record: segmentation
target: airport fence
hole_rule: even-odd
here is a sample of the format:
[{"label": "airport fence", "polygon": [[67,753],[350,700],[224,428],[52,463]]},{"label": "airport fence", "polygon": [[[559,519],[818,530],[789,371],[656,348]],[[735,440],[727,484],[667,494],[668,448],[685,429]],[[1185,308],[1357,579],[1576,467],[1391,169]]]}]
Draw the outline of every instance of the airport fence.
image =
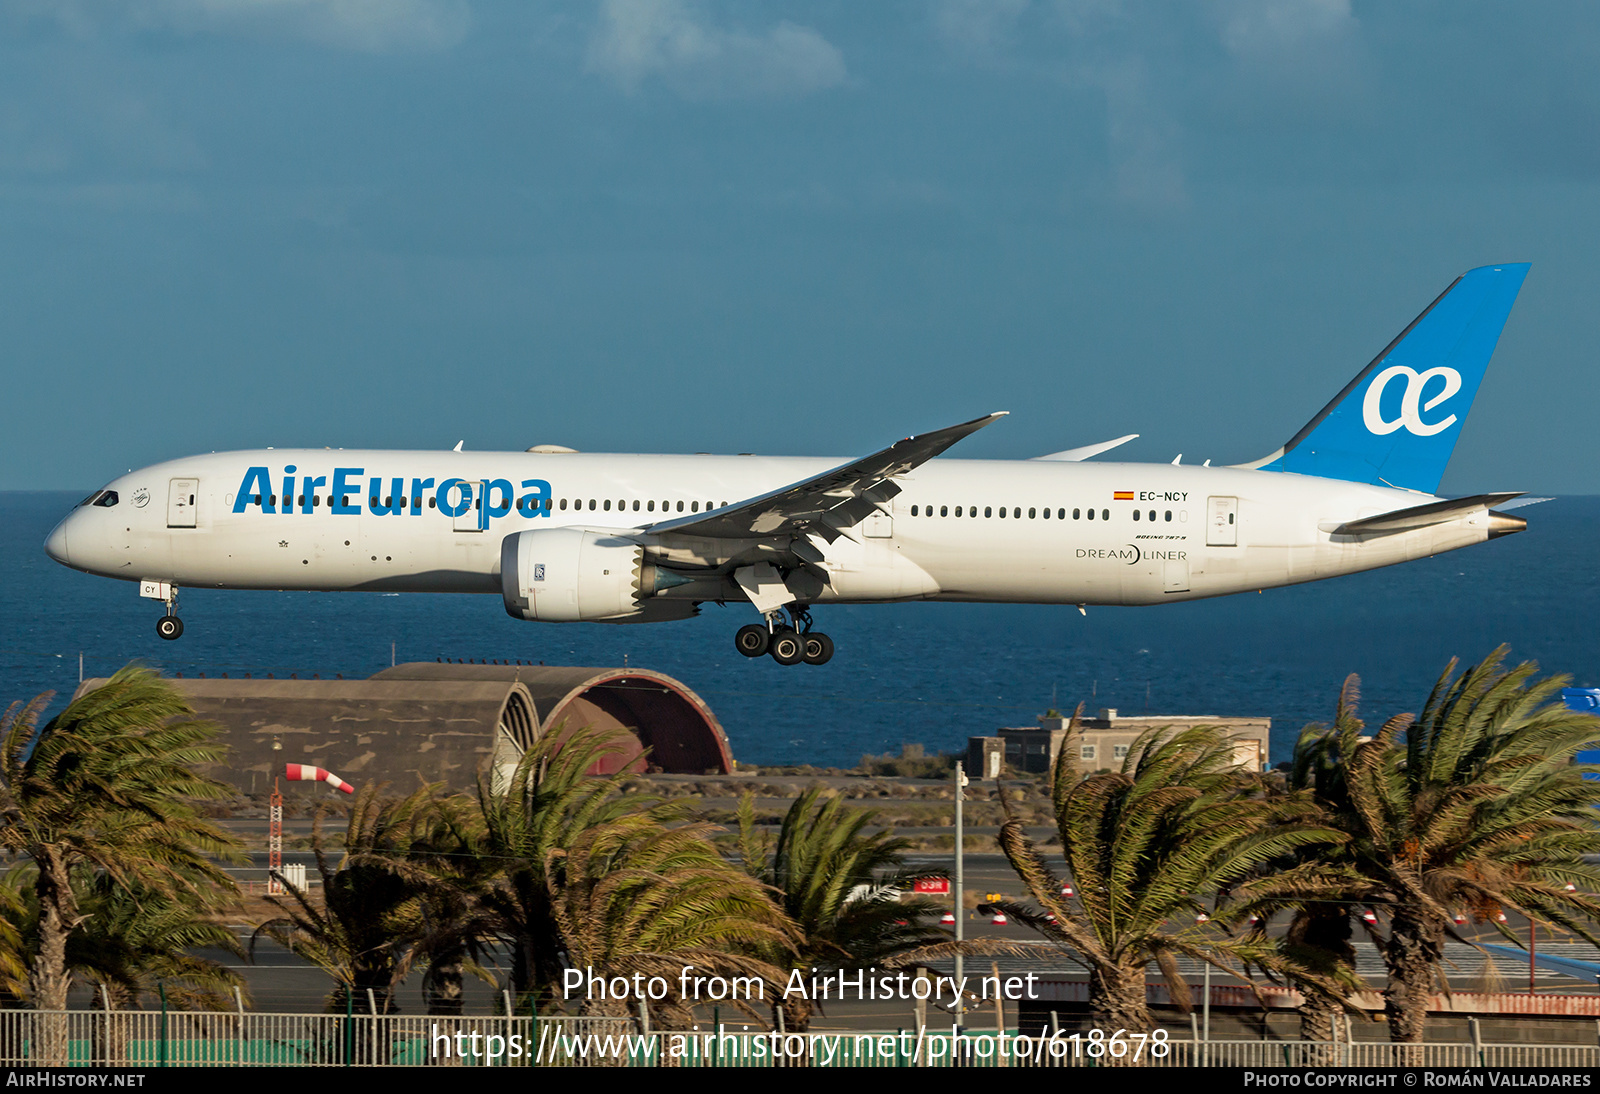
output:
[{"label": "airport fence", "polygon": [[0,1010],[0,1066],[132,1067],[457,1066],[477,1067],[590,1066],[1101,1067],[1105,1066],[1274,1068],[1507,1067],[1600,1069],[1600,1046],[1508,1043],[1426,1043],[1197,1040],[1138,1035],[1107,1038],[1063,1032],[1021,1035],[1014,1031],[936,1029],[789,1033],[732,1028],[648,1032],[634,1019],[554,1016],[452,1018],[408,1015],[279,1014],[252,1012]]}]

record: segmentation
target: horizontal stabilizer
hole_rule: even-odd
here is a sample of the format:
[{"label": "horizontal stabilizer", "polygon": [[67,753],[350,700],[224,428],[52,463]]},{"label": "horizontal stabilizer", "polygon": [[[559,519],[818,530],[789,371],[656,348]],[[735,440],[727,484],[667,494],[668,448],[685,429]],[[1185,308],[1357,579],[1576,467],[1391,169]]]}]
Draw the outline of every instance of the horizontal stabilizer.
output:
[{"label": "horizontal stabilizer", "polygon": [[1039,456],[1031,459],[1038,461],[1079,462],[1120,446],[1138,437],[1138,434],[1130,434],[1108,441]]},{"label": "horizontal stabilizer", "polygon": [[1541,496],[1522,496],[1511,502],[1501,504],[1497,507],[1502,510],[1511,510],[1555,500],[1555,497]]},{"label": "horizontal stabilizer", "polygon": [[1330,526],[1326,524],[1319,526],[1322,530],[1338,535],[1362,535],[1404,531],[1446,522],[1479,510],[1488,510],[1509,500],[1521,496],[1521,491],[1478,495],[1438,501]]}]

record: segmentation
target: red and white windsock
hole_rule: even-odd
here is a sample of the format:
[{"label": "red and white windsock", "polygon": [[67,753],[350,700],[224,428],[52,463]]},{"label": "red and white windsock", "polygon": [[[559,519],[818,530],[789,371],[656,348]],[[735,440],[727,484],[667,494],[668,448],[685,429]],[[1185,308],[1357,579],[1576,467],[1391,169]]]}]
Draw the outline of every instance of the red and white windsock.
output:
[{"label": "red and white windsock", "polygon": [[323,781],[348,794],[354,793],[354,787],[330,771],[315,766],[291,763],[286,765],[286,778],[291,781]]}]

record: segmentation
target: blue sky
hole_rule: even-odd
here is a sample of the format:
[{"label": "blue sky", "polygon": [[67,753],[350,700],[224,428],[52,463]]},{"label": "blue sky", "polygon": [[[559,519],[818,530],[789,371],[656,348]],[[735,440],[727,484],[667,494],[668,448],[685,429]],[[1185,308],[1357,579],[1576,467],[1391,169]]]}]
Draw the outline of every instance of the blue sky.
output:
[{"label": "blue sky", "polygon": [[1138,431],[1129,459],[1235,462],[1266,454],[1287,438],[1459,272],[1491,262],[1534,264],[1442,488],[1600,493],[1600,468],[1591,456],[1600,318],[1600,9],[1578,4],[1268,0],[728,4],[672,0],[572,4],[435,0],[15,0],[0,9],[0,327],[6,389],[0,489],[89,488],[127,468],[203,450],[271,446],[516,449],[549,442],[595,451],[747,451],[848,456],[995,409],[1014,412],[956,453],[1019,458]]}]

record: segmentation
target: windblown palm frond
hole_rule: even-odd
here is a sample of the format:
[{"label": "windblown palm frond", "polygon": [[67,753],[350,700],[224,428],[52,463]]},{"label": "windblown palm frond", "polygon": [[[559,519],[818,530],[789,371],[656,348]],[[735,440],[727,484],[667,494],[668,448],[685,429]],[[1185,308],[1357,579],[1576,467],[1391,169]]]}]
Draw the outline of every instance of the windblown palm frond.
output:
[{"label": "windblown palm frond", "polygon": [[[1345,684],[1332,727],[1310,726],[1300,738],[1290,773],[1291,790],[1310,792],[1324,821],[1349,837],[1334,853],[1304,860],[1294,870],[1241,887],[1242,904],[1266,914],[1284,907],[1296,910],[1290,934],[1348,968],[1350,921],[1366,907],[1388,917],[1387,932],[1370,930],[1385,956],[1390,981],[1385,996],[1391,1037],[1397,1041],[1421,1041],[1446,937],[1454,935],[1457,913],[1500,926],[1496,914],[1509,910],[1596,942],[1600,869],[1586,860],[1600,851],[1593,806],[1600,803],[1600,784],[1582,777],[1589,769],[1573,763],[1574,754],[1600,737],[1600,718],[1566,709],[1559,701],[1565,676],[1538,679],[1532,662],[1504,669],[1505,648],[1459,674],[1453,659],[1432,690],[1420,719],[1398,714],[1367,739],[1357,713],[1359,683],[1353,675]],[[1283,883],[1299,874],[1302,883],[1297,893]]]},{"label": "windblown palm frond", "polygon": [[1136,740],[1120,771],[1080,778],[1068,748],[1063,748],[1054,772],[1053,801],[1065,860],[1076,887],[1077,905],[1060,896],[1062,885],[1013,816],[1002,827],[999,843],[1035,903],[1031,906],[1007,903],[1001,906],[1082,961],[1090,972],[1090,1012],[1110,1028],[1150,1028],[1145,985],[1147,965],[1155,962],[1177,1003],[1188,1006],[1188,988],[1175,969],[1179,954],[1233,969],[1243,962],[1272,966],[1281,959],[1261,940],[1228,938],[1211,923],[1196,924],[1205,897],[1244,881],[1265,864],[1301,848],[1337,841],[1340,834],[1302,821],[1297,813],[1260,795],[1258,778],[1236,768],[1233,741],[1210,727],[1197,727],[1175,733],[1154,729]]},{"label": "windblown palm frond", "polygon": [[[948,934],[934,924],[941,908],[933,901],[921,898],[903,899],[901,893],[915,879],[903,860],[909,842],[886,830],[868,832],[877,822],[876,811],[849,807],[838,797],[826,797],[820,784],[804,791],[787,810],[773,848],[763,846],[755,835],[752,797],[741,800],[739,846],[746,871],[771,888],[794,926],[795,950],[788,954],[772,953],[771,959],[808,974],[904,961],[948,943]],[[810,1007],[791,997],[785,1005],[785,1028],[802,1031],[809,1023]]]},{"label": "windblown palm frond", "polygon": [[198,899],[213,893],[236,894],[234,882],[215,860],[237,856],[238,842],[202,817],[196,803],[229,798],[235,791],[199,770],[222,761],[226,750],[215,741],[215,725],[197,720],[180,691],[152,671],[131,665],[68,705],[40,731],[34,731],[49,696],[12,706],[0,721],[0,848],[29,858],[37,868],[32,886],[38,911],[30,954],[29,995],[38,1009],[63,1009],[71,979],[67,950],[69,937],[84,919],[77,895],[83,870],[102,872],[111,883],[131,890]]},{"label": "windblown palm frond", "polygon": [[431,805],[434,787],[423,787],[405,798],[386,797],[383,786],[369,784],[358,791],[347,820],[343,859],[335,866],[327,853],[323,831],[324,812],[319,808],[313,824],[312,846],[322,885],[321,902],[286,882],[287,895],[267,898],[285,914],[258,926],[249,944],[253,954],[260,938],[268,937],[319,968],[335,982],[326,1004],[330,1011],[342,1011],[348,1006],[365,1013],[369,1008],[368,991],[380,1014],[394,1011],[393,995],[426,931],[422,905],[433,880],[426,870],[406,859],[417,831]]}]

